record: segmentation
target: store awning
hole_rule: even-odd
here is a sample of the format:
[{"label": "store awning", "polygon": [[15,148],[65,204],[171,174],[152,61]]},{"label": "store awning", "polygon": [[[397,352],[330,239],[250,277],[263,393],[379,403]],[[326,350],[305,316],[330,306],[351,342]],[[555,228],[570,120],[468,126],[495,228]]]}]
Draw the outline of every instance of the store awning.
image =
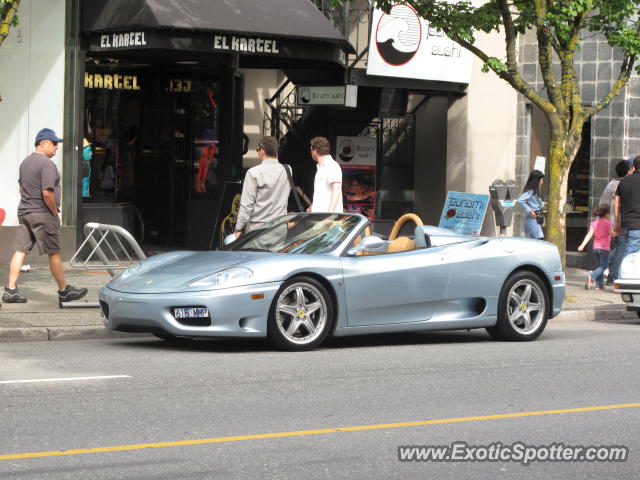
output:
[{"label": "store awning", "polygon": [[332,60],[344,65],[345,54],[354,51],[351,45],[310,0],[83,0],[82,30],[89,38],[89,50],[95,52],[171,49],[259,56],[312,58],[317,54],[321,55],[319,60]]}]

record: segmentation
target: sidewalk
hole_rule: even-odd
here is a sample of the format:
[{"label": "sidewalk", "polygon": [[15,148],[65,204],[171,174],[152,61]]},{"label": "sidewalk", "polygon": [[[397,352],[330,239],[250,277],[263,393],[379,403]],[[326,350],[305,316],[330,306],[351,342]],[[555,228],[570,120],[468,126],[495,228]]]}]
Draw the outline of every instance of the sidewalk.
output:
[{"label": "sidewalk", "polygon": [[[107,331],[103,326],[98,308],[59,308],[57,298],[57,289],[47,267],[38,267],[29,272],[22,273],[19,282],[20,289],[29,299],[27,304],[2,304],[0,311],[0,341],[53,340],[116,337],[130,336],[134,335]],[[627,312],[619,295],[614,292],[612,287],[607,287],[607,291],[583,290],[587,272],[583,270],[568,268],[567,273],[567,293],[563,307],[563,311],[553,322],[573,320],[589,321],[620,320],[640,321],[635,312]],[[110,275],[104,271],[89,271],[72,269],[65,263],[65,274],[69,284],[88,288],[89,292],[84,299],[74,303],[96,302],[98,298],[98,290],[110,280]],[[8,271],[8,266],[0,266],[0,285],[4,285]]]},{"label": "sidewalk", "polygon": [[[0,341],[49,340],[95,338],[124,335],[108,331],[104,328],[98,308],[68,308],[60,309],[58,303],[57,287],[47,267],[41,266],[21,274],[18,283],[20,290],[28,299],[27,304],[10,304],[2,303],[0,310]],[[99,289],[107,283],[111,277],[106,271],[89,271],[72,269],[65,262],[65,274],[67,282],[75,286],[87,287],[88,291],[86,297],[76,303],[97,302]],[[8,266],[4,265],[0,267],[0,285],[3,292],[8,273]]]}]

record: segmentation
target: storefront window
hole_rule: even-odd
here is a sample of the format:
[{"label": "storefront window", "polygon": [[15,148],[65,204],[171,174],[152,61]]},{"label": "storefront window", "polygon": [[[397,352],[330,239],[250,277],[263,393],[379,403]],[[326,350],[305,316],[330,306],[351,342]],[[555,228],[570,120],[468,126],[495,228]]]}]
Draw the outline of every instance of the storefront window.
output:
[{"label": "storefront window", "polygon": [[87,169],[83,164],[83,174],[89,174],[82,179],[88,188],[83,188],[83,202],[119,202],[132,200],[136,183],[135,170],[141,124],[140,113],[143,91],[141,86],[147,83],[146,73],[114,68],[88,68],[85,77],[85,127],[84,136],[92,145],[93,154]]},{"label": "storefront window", "polygon": [[[85,137],[92,145],[92,159],[83,161],[83,204],[126,204],[136,211],[144,226],[145,241],[155,244],[181,245],[186,243],[186,236],[206,221],[212,222],[216,212],[220,181],[219,174],[223,146],[220,140],[220,111],[221,92],[219,82],[215,79],[201,77],[173,69],[165,70],[148,66],[118,64],[105,66],[88,61],[85,78]],[[199,243],[207,243],[211,234],[203,233],[208,239]]]}]

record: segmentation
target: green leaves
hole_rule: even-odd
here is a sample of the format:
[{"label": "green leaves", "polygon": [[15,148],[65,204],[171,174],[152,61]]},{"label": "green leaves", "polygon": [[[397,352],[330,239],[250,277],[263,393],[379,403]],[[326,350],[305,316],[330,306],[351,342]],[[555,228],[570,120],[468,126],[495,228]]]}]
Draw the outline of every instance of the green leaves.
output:
[{"label": "green leaves", "polygon": [[481,68],[482,72],[486,73],[491,70],[499,74],[500,73],[507,72],[507,67],[505,63],[499,59],[495,57],[489,57],[485,62]]}]

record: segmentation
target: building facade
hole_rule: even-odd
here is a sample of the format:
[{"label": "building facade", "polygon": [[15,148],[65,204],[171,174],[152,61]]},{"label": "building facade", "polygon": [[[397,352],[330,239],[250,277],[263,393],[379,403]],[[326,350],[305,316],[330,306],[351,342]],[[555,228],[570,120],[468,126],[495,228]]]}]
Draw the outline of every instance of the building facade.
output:
[{"label": "building facade", "polygon": [[[486,194],[493,179],[515,177],[517,98],[514,91],[493,75],[480,73],[480,61],[473,59],[465,82],[373,74],[367,72],[371,35],[382,23],[365,0],[338,9],[322,1],[280,0],[236,2],[236,8],[218,6],[213,12],[208,2],[181,2],[56,0],[55,10],[44,0],[23,3],[21,28],[14,30],[0,51],[0,68],[11,66],[11,77],[1,77],[2,108],[11,108],[0,131],[0,160],[2,167],[0,206],[8,213],[0,229],[0,263],[8,262],[17,225],[17,173],[20,162],[32,149],[34,134],[45,125],[64,135],[64,149],[55,159],[63,174],[63,213],[65,255],[67,259],[82,240],[81,226],[90,221],[124,225],[149,249],[180,248],[208,249],[220,242],[223,220],[232,217],[233,202],[245,170],[256,163],[255,145],[261,135],[273,134],[282,140],[281,162],[292,164],[296,184],[310,197],[315,167],[307,149],[309,139],[320,134],[329,138],[338,159],[348,138],[375,147],[372,173],[345,171],[352,201],[348,210],[360,211],[378,220],[393,219],[412,210],[429,223],[437,224],[448,190]],[[356,104],[305,104],[300,92],[332,92],[346,86],[358,92]],[[499,56],[503,44],[500,37],[486,35],[478,40],[485,49]],[[363,178],[375,184],[370,206],[357,199]],[[45,6],[56,15],[41,27],[31,12]],[[494,235],[493,214],[488,210],[482,233]],[[84,140],[92,144],[93,159],[82,159]],[[440,56],[457,56],[455,48],[445,47]],[[423,40],[436,33],[422,26]]]}]

